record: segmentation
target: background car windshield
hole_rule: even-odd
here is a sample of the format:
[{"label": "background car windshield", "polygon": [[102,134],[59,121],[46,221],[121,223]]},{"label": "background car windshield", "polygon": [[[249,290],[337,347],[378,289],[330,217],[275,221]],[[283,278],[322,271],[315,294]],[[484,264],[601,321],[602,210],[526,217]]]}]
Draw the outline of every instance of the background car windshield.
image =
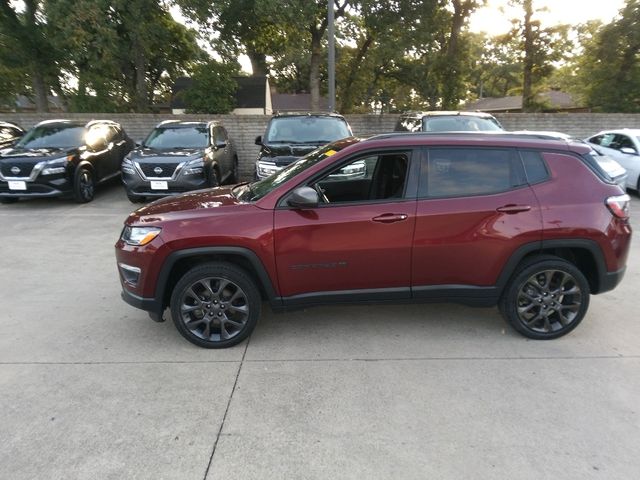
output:
[{"label": "background car windshield", "polygon": [[68,148],[81,146],[84,142],[84,135],[85,131],[84,127],[69,125],[49,125],[32,128],[16,145],[15,147],[32,149],[45,148]]},{"label": "background car windshield", "polygon": [[144,142],[143,146],[158,149],[185,148],[206,148],[208,141],[207,127],[203,126],[202,127],[176,128],[155,128]]},{"label": "background car windshield", "polygon": [[423,117],[423,131],[440,132],[473,131],[501,131],[503,130],[496,122],[489,118],[485,118],[469,116],[438,116],[434,117]]},{"label": "background car windshield", "polygon": [[297,117],[287,117],[275,118],[270,122],[268,130],[265,135],[266,143],[311,143],[324,144],[350,136],[351,134],[346,123],[343,119],[335,117],[321,117],[299,116]]}]

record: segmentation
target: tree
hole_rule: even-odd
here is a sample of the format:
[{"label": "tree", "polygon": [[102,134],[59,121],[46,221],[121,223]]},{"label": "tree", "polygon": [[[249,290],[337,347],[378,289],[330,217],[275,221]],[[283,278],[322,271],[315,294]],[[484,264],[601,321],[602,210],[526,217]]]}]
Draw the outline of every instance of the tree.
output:
[{"label": "tree", "polygon": [[515,38],[520,38],[520,47],[522,54],[523,75],[522,90],[522,110],[526,112],[538,110],[540,106],[536,99],[537,92],[535,88],[545,78],[550,76],[554,69],[553,62],[563,59],[568,48],[568,42],[567,37],[568,27],[564,25],[545,28],[541,27],[540,21],[533,18],[534,13],[533,0],[509,0],[510,5],[522,8],[524,18],[512,20],[513,26],[510,35]]},{"label": "tree", "polygon": [[235,106],[235,93],[237,89],[237,84],[232,77],[238,73],[238,65],[225,64],[213,61],[196,66],[192,76],[193,85],[182,93],[183,98],[188,108],[188,113],[224,114],[229,113]]},{"label": "tree", "polygon": [[49,41],[51,26],[42,20],[42,2],[31,0],[25,0],[21,2],[14,2],[10,0],[0,0],[0,62],[8,69],[24,69],[30,80],[37,112],[48,112],[48,106],[49,84],[57,69],[56,62],[59,52],[55,50]]},{"label": "tree", "polygon": [[640,0],[627,0],[618,17],[611,23],[592,33],[591,37],[584,40],[584,54],[577,60],[577,83],[588,104],[597,110],[608,112],[640,112]]}]

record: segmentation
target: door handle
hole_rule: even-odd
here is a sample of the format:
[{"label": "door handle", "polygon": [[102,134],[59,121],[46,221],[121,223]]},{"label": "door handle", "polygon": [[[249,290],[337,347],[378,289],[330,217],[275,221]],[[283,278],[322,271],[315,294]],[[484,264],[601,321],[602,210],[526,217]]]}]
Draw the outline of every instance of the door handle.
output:
[{"label": "door handle", "polygon": [[372,218],[373,221],[383,223],[392,223],[402,221],[408,218],[408,214],[399,214],[387,213],[376,217]]},{"label": "door handle", "polygon": [[524,212],[530,211],[531,210],[531,206],[527,205],[521,205],[509,204],[495,209],[499,212],[510,214],[514,214]]}]

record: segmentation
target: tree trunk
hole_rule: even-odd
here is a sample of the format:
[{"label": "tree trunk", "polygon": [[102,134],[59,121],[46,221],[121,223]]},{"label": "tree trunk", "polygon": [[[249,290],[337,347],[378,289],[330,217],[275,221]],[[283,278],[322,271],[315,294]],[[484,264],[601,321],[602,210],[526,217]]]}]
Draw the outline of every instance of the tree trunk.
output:
[{"label": "tree trunk", "polygon": [[446,69],[444,73],[444,80],[442,88],[442,105],[443,109],[448,110],[457,109],[459,101],[461,78],[461,64],[459,56],[459,37],[465,20],[475,5],[472,0],[453,0],[454,12],[451,25],[449,40],[447,44],[445,57],[446,61]]},{"label": "tree trunk", "polygon": [[310,70],[309,84],[311,97],[311,111],[318,111],[320,106],[320,65],[322,58],[321,44],[322,32],[320,32],[315,28],[311,30],[312,39],[311,37],[311,47]]},{"label": "tree trunk", "polygon": [[353,107],[353,95],[352,86],[357,76],[359,70],[366,54],[373,42],[373,36],[369,33],[368,33],[363,43],[360,47],[353,62],[352,62],[350,71],[344,85],[341,89],[340,107],[339,111],[342,113],[349,113]]},{"label": "tree trunk", "polygon": [[268,73],[266,55],[263,53],[250,48],[246,48],[246,53],[250,60],[252,68],[252,76],[266,76]]},{"label": "tree trunk", "polygon": [[32,85],[34,92],[34,99],[37,112],[49,112],[48,97],[48,89],[46,85],[42,71],[39,69],[38,65],[33,65],[31,69],[31,75]]},{"label": "tree trunk", "polygon": [[524,0],[523,5],[525,11],[524,24],[524,46],[525,54],[523,72],[522,108],[522,112],[529,112],[535,110],[535,100],[532,89],[532,81],[534,57],[533,32],[531,19],[533,14],[532,0]]},{"label": "tree trunk", "polygon": [[134,50],[135,78],[135,104],[137,112],[143,112],[147,111],[149,106],[147,90],[146,75],[146,56],[137,33],[133,37],[132,47]]}]

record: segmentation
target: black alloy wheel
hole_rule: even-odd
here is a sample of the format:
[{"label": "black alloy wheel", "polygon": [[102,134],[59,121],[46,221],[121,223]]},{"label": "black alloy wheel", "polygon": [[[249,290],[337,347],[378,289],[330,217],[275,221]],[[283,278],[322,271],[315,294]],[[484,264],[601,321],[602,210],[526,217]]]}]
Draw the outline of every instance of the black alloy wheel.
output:
[{"label": "black alloy wheel", "polygon": [[196,345],[207,348],[226,348],[242,342],[253,330],[260,315],[261,305],[260,293],[248,273],[235,265],[224,262],[217,262],[195,267],[186,273],[174,288],[171,298],[171,308],[172,318],[177,329],[187,340]]},{"label": "black alloy wheel", "polygon": [[211,188],[220,186],[220,176],[219,172],[217,168],[212,166],[209,171],[209,187]]},{"label": "black alloy wheel", "polygon": [[502,298],[500,308],[507,321],[519,332],[525,336],[535,339],[553,339],[569,333],[582,321],[588,308],[590,291],[586,278],[578,268],[569,262],[554,256],[536,257],[525,263],[515,275]]},{"label": "black alloy wheel", "polygon": [[74,192],[75,200],[79,203],[87,203],[93,200],[95,193],[95,184],[92,172],[88,168],[82,167],[76,171],[74,186]]}]

